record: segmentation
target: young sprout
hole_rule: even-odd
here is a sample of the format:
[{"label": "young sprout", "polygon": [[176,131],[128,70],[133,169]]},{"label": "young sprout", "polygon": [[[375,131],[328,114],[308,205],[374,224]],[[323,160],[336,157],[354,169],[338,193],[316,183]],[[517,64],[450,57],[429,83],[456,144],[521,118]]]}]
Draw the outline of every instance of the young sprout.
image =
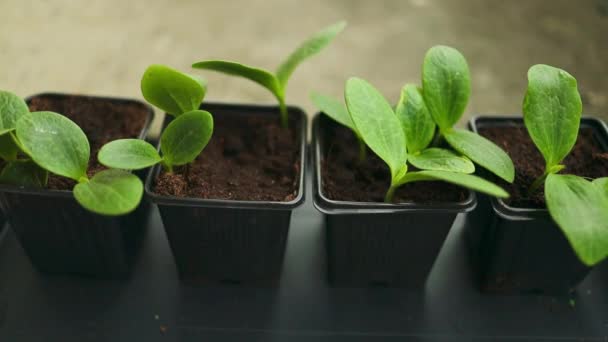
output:
[{"label": "young sprout", "polygon": [[145,72],[141,81],[141,87],[144,98],[150,103],[158,107],[174,117],[161,134],[160,155],[154,146],[145,141],[138,139],[122,139],[109,142],[100,149],[98,156],[99,162],[106,166],[119,169],[132,170],[142,169],[160,163],[166,172],[173,172],[174,166],[184,165],[192,162],[200,154],[211,138],[213,131],[213,117],[209,112],[198,109],[204,97],[206,90],[205,81],[161,65],[152,65]]},{"label": "young sprout", "polygon": [[[355,127],[360,136],[370,149],[388,165],[391,175],[391,183],[385,197],[385,202],[391,202],[396,189],[405,184],[418,181],[443,181],[498,197],[507,198],[508,194],[500,187],[479,177],[462,172],[450,171],[450,167],[408,172],[408,142],[413,141],[415,147],[424,146],[420,141],[426,140],[429,136],[416,137],[417,131],[411,131],[412,137],[407,136],[401,122],[388,102],[370,83],[358,78],[352,78],[347,81],[345,91],[345,98],[348,112]],[[436,158],[436,163],[440,165],[440,158]]]},{"label": "young sprout", "polygon": [[515,173],[513,163],[507,154],[492,142],[475,133],[453,127],[462,116],[470,95],[470,77],[468,65],[463,55],[455,49],[447,46],[435,46],[428,51],[424,59],[422,74],[422,96],[425,104],[431,116],[439,128],[437,140],[444,138],[451,147],[474,162],[508,182],[513,182]]},{"label": "young sprout", "polygon": [[86,135],[76,124],[64,116],[53,112],[45,111],[31,113],[23,100],[15,95],[8,92],[0,91],[0,129],[1,133],[0,156],[7,162],[0,174],[0,183],[32,187],[46,187],[49,172],[75,180],[77,183],[73,189],[74,198],[84,207],[94,212],[105,215],[122,215],[134,210],[140,201],[143,193],[143,186],[139,178],[129,172],[109,169],[99,172],[89,179],[87,175],[90,153],[90,147]]},{"label": "young sprout", "polygon": [[561,164],[576,143],[582,111],[582,103],[575,78],[563,70],[546,65],[535,65],[528,70],[528,87],[523,104],[524,122],[532,140],[545,159],[546,164],[544,173],[534,181],[529,190],[530,194],[536,191],[544,184],[545,200],[550,214],[563,232],[581,261],[590,266],[598,263],[608,256],[608,176],[590,181],[578,176],[557,174],[566,167]]},{"label": "young sprout", "polygon": [[267,89],[275,96],[278,101],[280,110],[282,127],[288,127],[288,113],[285,100],[286,87],[290,77],[298,65],[308,58],[318,53],[332,41],[336,35],[340,33],[346,26],[346,22],[339,22],[320,31],[300,45],[278,68],[275,73],[261,69],[252,67],[235,62],[216,60],[201,61],[192,65],[193,68],[211,70],[231,75],[243,77],[259,84]]}]

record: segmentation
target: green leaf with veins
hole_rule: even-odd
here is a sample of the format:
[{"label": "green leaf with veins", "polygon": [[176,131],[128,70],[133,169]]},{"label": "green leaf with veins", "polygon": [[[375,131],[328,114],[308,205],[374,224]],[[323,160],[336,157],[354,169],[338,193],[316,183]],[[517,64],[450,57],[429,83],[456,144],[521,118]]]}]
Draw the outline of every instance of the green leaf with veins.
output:
[{"label": "green leaf with veins", "polygon": [[16,135],[25,153],[29,155],[38,165],[52,173],[79,181],[82,177],[86,177],[90,153],[90,147],[85,133],[73,122],[64,116],[53,112],[42,111],[25,114],[16,124]]},{"label": "green leaf with veins", "polygon": [[176,116],[198,109],[206,93],[206,85],[205,81],[197,77],[183,73],[163,65],[150,65],[145,72],[141,81],[141,90],[144,97],[151,104],[172,115]]},{"label": "green leaf with veins", "polygon": [[13,139],[12,134],[5,134],[0,136],[0,158],[6,161],[11,161],[16,159],[20,149]]},{"label": "green leaf with veins", "polygon": [[345,104],[328,96],[327,96],[314,92],[310,95],[311,100],[319,110],[338,123],[346,127],[351,129],[356,135],[360,135],[359,134],[356,127],[350,116]]},{"label": "green leaf with veins", "polygon": [[420,170],[429,170],[448,171],[471,174],[475,171],[475,166],[468,158],[457,154],[449,150],[438,148],[427,148],[418,153],[408,155],[408,162]]},{"label": "green leaf with veins", "polygon": [[401,123],[405,136],[407,148],[410,155],[426,148],[432,142],[435,132],[435,124],[427,108],[419,88],[411,84],[407,84],[402,89],[400,98],[395,110],[395,112]]},{"label": "green leaf with veins", "polygon": [[605,180],[599,180],[595,184],[580,177],[572,175],[548,174],[545,183],[545,197],[549,213],[561,229],[577,255],[582,262],[589,266],[597,264],[608,256],[608,194],[602,190]]},{"label": "green leaf with veins", "polygon": [[0,90],[0,135],[4,135],[9,132],[14,130],[17,122],[22,115],[29,113],[29,109],[27,105],[24,100],[16,95],[9,92]]},{"label": "green leaf with veins", "polygon": [[576,142],[579,128],[582,110],[582,103],[577,87],[576,79],[565,71],[551,66],[538,64],[531,67],[528,72],[528,86],[523,105],[524,121],[531,138],[542,154],[546,162],[546,169],[559,164],[568,154]]},{"label": "green leaf with veins", "polygon": [[402,177],[397,184],[399,186],[407,183],[419,181],[441,181],[450,183],[483,193],[500,198],[508,198],[509,194],[502,188],[484,179],[474,175],[445,171],[440,171],[427,170],[423,171],[409,172]]},{"label": "green leaf with veins", "polygon": [[286,86],[290,77],[298,65],[299,65],[305,60],[317,54],[331,42],[339,33],[343,31],[346,26],[346,21],[340,21],[318,32],[304,42],[293,52],[289,56],[279,67],[276,72],[276,76],[282,88],[285,89]]},{"label": "green leaf with veins", "polygon": [[381,93],[370,84],[364,80],[359,78],[351,78],[346,82],[345,96],[346,104],[352,120],[361,136],[370,149],[376,153],[380,158],[386,162],[390,170],[393,182],[403,173],[407,170],[407,156],[405,138],[400,123],[391,106]]},{"label": "green leaf with veins", "polygon": [[98,154],[98,159],[100,163],[108,167],[127,170],[137,170],[149,167],[162,161],[162,159],[153,145],[143,140],[139,139],[119,139],[105,144],[100,150]]},{"label": "green leaf with veins", "polygon": [[42,188],[46,186],[48,178],[48,172],[40,167],[34,162],[30,160],[15,160],[7,163],[0,173],[0,183],[30,187]]},{"label": "green leaf with veins", "polygon": [[183,165],[191,162],[200,154],[211,138],[213,131],[213,117],[209,112],[197,110],[182,115],[172,121],[165,129],[161,137],[161,149],[163,156],[163,161],[168,165]]},{"label": "green leaf with veins", "polygon": [[445,46],[435,46],[428,51],[424,59],[422,74],[423,96],[427,107],[434,120],[442,132],[454,126],[462,116],[467,105],[470,94],[470,74],[467,62],[463,55],[457,50],[453,48]]},{"label": "green leaf with veins", "polygon": [[513,182],[515,175],[515,171],[513,163],[509,156],[499,147],[487,139],[473,132],[457,129],[450,129],[444,132],[444,136],[449,145],[457,151],[471,159],[472,161],[488,170],[508,182]]},{"label": "green leaf with veins", "polygon": [[121,170],[110,169],[99,172],[88,181],[77,184],[73,190],[74,195],[77,201],[85,208],[93,212],[103,215],[113,216],[126,214],[136,209],[141,200],[143,193],[143,185],[140,179],[135,175],[129,172]]}]

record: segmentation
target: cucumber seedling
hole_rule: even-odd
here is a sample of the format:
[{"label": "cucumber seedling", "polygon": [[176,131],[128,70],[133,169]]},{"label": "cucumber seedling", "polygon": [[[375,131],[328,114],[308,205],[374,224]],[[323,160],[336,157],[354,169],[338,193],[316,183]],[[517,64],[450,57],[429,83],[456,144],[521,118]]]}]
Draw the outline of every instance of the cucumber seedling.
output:
[{"label": "cucumber seedling", "polygon": [[339,22],[320,31],[304,42],[293,52],[289,56],[278,68],[275,73],[235,62],[218,60],[210,60],[198,62],[192,65],[193,68],[211,70],[245,78],[257,83],[269,90],[275,97],[279,104],[281,119],[281,123],[283,127],[288,127],[288,111],[285,103],[286,87],[290,77],[298,65],[308,58],[318,53],[332,41],[336,35],[340,33],[346,26],[346,22]]},{"label": "cucumber seedling", "polygon": [[147,101],[173,117],[171,121],[162,132],[160,142],[160,154],[152,144],[140,139],[120,139],[107,143],[99,150],[98,157],[100,163],[106,166],[119,169],[132,170],[142,169],[160,163],[166,172],[173,172],[174,167],[191,163],[203,150],[211,138],[213,131],[213,117],[209,112],[198,109],[206,93],[206,86],[203,80],[162,65],[152,65],[145,72],[141,81],[142,94]]},{"label": "cucumber seedling", "polygon": [[443,181],[502,198],[508,197],[507,193],[500,187],[475,175],[441,169],[432,170],[408,171],[408,141],[416,141],[414,137],[407,138],[400,121],[392,107],[379,91],[366,81],[359,78],[350,78],[346,83],[345,92],[346,108],[354,128],[360,137],[373,152],[386,163],[390,171],[391,179],[390,186],[385,196],[385,202],[391,202],[396,189],[405,184],[420,181]]},{"label": "cucumber seedling", "polygon": [[87,137],[79,126],[63,115],[51,111],[30,112],[24,100],[10,92],[0,91],[0,157],[6,162],[0,174],[0,183],[22,186],[42,188],[46,187],[49,173],[69,178],[77,182],[73,189],[74,198],[85,208],[96,213],[113,216],[125,214],[135,209],[139,203],[143,194],[143,185],[138,177],[126,171],[112,169],[100,171],[90,178],[87,175],[90,153],[90,147]]},{"label": "cucumber seedling", "polygon": [[536,192],[544,185],[545,202],[551,216],[563,232],[577,255],[584,264],[591,266],[598,263],[608,256],[608,176],[590,181],[580,176],[557,173],[565,168],[562,162],[574,147],[578,136],[582,110],[582,103],[575,78],[565,71],[548,65],[535,65],[528,70],[528,87],[523,103],[524,123],[532,140],[545,159],[545,171],[532,184],[529,190],[529,194]]}]

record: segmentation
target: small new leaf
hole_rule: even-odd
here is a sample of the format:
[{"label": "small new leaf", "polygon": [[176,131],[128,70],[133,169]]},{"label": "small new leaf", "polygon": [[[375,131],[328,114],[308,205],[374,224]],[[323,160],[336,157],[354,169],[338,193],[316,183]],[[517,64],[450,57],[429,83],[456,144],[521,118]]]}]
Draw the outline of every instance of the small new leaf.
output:
[{"label": "small new leaf", "polygon": [[93,212],[103,215],[109,215],[113,216],[126,214],[134,210],[138,206],[143,194],[143,185],[140,179],[132,173],[121,170],[111,170],[100,171],[87,182],[80,183],[75,186],[73,192],[76,199],[83,207]]},{"label": "small new leaf", "polygon": [[606,191],[602,191],[602,187],[596,185],[605,181],[598,181],[595,185],[581,177],[571,175],[549,174],[545,182],[545,195],[547,206],[552,217],[564,233],[580,260],[587,265],[591,266],[598,263],[608,256],[608,195]]},{"label": "small new leaf", "polygon": [[0,90],[0,135],[3,135],[15,129],[16,123],[22,115],[27,114],[29,110],[27,105],[23,99],[9,92],[3,91]]},{"label": "small new leaf", "polygon": [[291,75],[298,65],[307,59],[318,53],[330,43],[339,33],[343,31],[346,26],[346,21],[341,21],[326,28],[318,32],[299,46],[279,67],[276,72],[276,76],[282,88],[285,89],[286,86]]},{"label": "small new leaf", "polygon": [[345,95],[345,99],[350,116],[362,138],[371,150],[375,152],[378,156],[386,162],[389,167],[393,181],[399,176],[406,167],[407,157],[405,137],[399,121],[391,106],[381,93],[370,84],[364,80],[359,78],[351,78],[346,82]]},{"label": "small new leaf", "polygon": [[468,65],[465,58],[460,52],[453,48],[445,46],[435,46],[428,51],[424,59],[422,74],[423,94],[425,102],[430,113],[435,121],[442,131],[451,128],[461,117],[467,105],[470,94],[470,75]]},{"label": "small new leaf", "polygon": [[90,147],[85,133],[73,122],[64,116],[53,112],[42,111],[25,114],[16,124],[16,135],[21,144],[23,149],[38,165],[52,173],[79,181],[86,174],[90,153]]},{"label": "small new leaf", "polygon": [[151,65],[144,73],[141,82],[141,90],[144,97],[148,102],[168,113],[175,116],[198,109],[206,93],[206,87],[205,82],[201,79],[175,70],[163,65]]},{"label": "small new leaf", "polygon": [[408,162],[419,169],[424,170],[450,171],[452,172],[465,173],[469,174],[475,172],[475,165],[467,158],[457,154],[449,150],[438,148],[429,148],[417,153],[408,155]]},{"label": "small new leaf", "polygon": [[484,179],[474,175],[454,172],[442,171],[424,171],[420,171],[407,173],[398,183],[399,186],[410,182],[419,181],[443,181],[467,188],[496,197],[503,198],[508,198],[509,194],[502,188]]},{"label": "small new leaf", "polygon": [[523,105],[524,123],[533,141],[544,157],[547,169],[560,163],[568,154],[576,142],[582,111],[582,103],[577,87],[576,79],[563,70],[546,65],[533,65],[528,72],[528,86]]},{"label": "small new leaf", "polygon": [[427,108],[419,88],[411,84],[407,84],[402,89],[400,98],[395,110],[395,112],[400,121],[405,135],[408,152],[411,154],[418,152],[426,148],[431,142],[434,136],[436,126]]},{"label": "small new leaf", "polygon": [[30,187],[41,188],[46,186],[48,178],[48,172],[37,165],[37,164],[30,160],[15,160],[7,163],[0,174],[0,183],[7,184]]},{"label": "small new leaf", "polygon": [[191,162],[200,154],[211,138],[213,131],[213,117],[209,112],[197,110],[182,115],[172,121],[165,129],[161,137],[161,149],[163,156],[163,161],[169,166],[186,164]]},{"label": "small new leaf", "polygon": [[105,144],[100,150],[98,154],[98,159],[100,163],[108,167],[127,170],[139,170],[159,163],[162,159],[154,147],[146,141],[139,139],[120,139]]},{"label": "small new leaf", "polygon": [[457,129],[450,129],[444,132],[444,137],[451,147],[460,153],[466,156],[476,163],[508,182],[513,182],[515,175],[515,171],[513,163],[509,156],[499,147],[487,139],[479,135],[469,131]]}]

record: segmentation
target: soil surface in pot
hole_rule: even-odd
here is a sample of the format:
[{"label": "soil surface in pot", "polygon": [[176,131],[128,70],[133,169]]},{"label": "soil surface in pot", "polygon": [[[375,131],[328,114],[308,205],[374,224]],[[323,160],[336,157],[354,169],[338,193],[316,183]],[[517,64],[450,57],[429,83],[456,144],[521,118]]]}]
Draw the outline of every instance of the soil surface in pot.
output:
[{"label": "soil surface in pot", "polygon": [[[321,130],[325,141],[322,153],[324,157],[321,164],[322,180],[322,190],[324,195],[331,200],[344,201],[371,202],[382,202],[390,184],[390,172],[386,164],[368,148],[366,161],[358,166],[359,144],[352,131],[331,121],[328,126]],[[394,196],[394,203],[414,202],[422,204],[457,202],[466,200],[468,191],[456,186],[442,182],[414,182],[398,188]]]},{"label": "soil surface in pot", "polygon": [[[115,101],[108,99],[63,95],[43,95],[32,98],[28,103],[30,111],[53,111],[64,115],[76,123],[84,132],[88,138],[91,149],[89,165],[87,173],[90,178],[97,172],[105,168],[97,162],[97,153],[104,144],[113,140],[127,138],[137,138],[144,127],[148,114],[148,107],[136,102]],[[72,190],[76,182],[68,178],[49,174],[48,188],[59,190]]]},{"label": "soil surface in pot", "polygon": [[[495,143],[506,151],[513,161],[516,173],[514,183],[510,184],[495,177],[493,180],[505,188],[512,195],[506,201],[510,206],[524,208],[545,208],[544,192],[542,189],[531,196],[527,197],[527,191],[534,180],[544,172],[545,163],[541,154],[533,143],[524,125],[517,124],[512,126],[484,127],[478,129],[479,133]],[[594,130],[590,128],[581,128],[577,141],[574,147],[563,163],[566,167],[561,173],[593,178],[608,176],[608,151],[604,150],[594,134]]]},{"label": "soil surface in pot", "polygon": [[291,201],[297,196],[300,167],[300,146],[297,132],[298,122],[291,120],[288,130],[280,127],[279,116],[231,116],[221,112],[214,116],[214,130],[213,135],[207,146],[192,164],[176,168],[172,174],[162,172],[157,178],[154,191],[160,195],[196,198],[256,201]]}]

